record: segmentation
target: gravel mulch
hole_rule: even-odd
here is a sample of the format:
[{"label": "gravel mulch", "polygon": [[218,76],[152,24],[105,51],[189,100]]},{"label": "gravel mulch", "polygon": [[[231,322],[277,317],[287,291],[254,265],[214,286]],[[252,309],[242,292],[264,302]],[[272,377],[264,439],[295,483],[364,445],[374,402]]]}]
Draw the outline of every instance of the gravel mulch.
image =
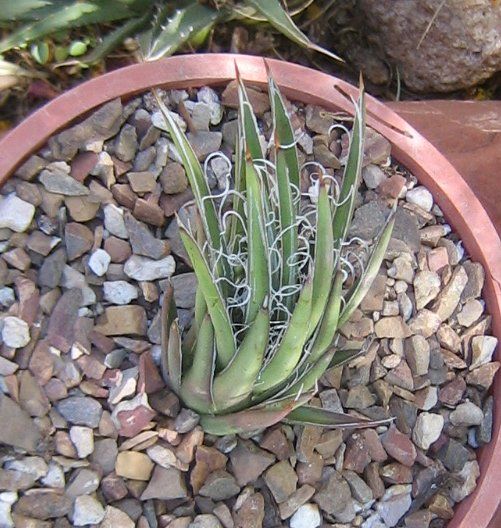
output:
[{"label": "gravel mulch", "polygon": [[[231,436],[218,438],[203,434],[195,413],[183,408],[159,375],[160,333],[159,299],[167,278],[172,278],[182,326],[190,326],[196,285],[173,215],[193,198],[185,174],[150,93],[124,104],[112,100],[80,123],[56,135],[4,185],[0,199],[0,407],[0,521],[2,527],[62,528],[67,526],[205,528],[291,527],[440,528],[453,516],[453,505],[473,492],[479,472],[475,449],[491,440],[493,398],[487,394],[500,363],[491,361],[498,340],[490,335],[490,319],[481,296],[485,276],[481,265],[470,260],[429,193],[402,167],[391,161],[389,142],[369,129],[364,156],[363,181],[351,234],[369,241],[380,230],[389,201],[399,200],[396,227],[382,267],[367,297],[341,332],[342,345],[359,346],[369,334],[377,336],[367,353],[344,367],[331,369],[323,376],[315,402],[327,408],[375,418],[395,416],[393,425],[353,432],[278,425],[249,438]],[[231,82],[222,93],[206,87],[190,91],[173,91],[162,94],[186,130],[200,161],[219,149],[231,158],[236,128],[236,85]],[[329,133],[335,117],[316,107],[290,104],[302,162],[315,159],[338,178],[346,152],[346,136],[336,128]],[[208,164],[209,183],[215,193],[224,187],[227,168],[223,158],[213,157]],[[265,138],[271,127],[267,95],[249,90]],[[315,195],[307,170],[303,171],[303,192]]]}]

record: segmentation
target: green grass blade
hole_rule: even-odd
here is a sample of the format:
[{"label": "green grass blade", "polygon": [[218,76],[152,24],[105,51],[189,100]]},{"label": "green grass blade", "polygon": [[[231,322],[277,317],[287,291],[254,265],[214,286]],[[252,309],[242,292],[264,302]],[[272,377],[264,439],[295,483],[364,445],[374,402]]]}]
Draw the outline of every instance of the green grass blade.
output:
[{"label": "green grass blade", "polygon": [[181,386],[180,395],[184,403],[189,407],[200,413],[207,413],[212,411],[212,398],[211,396],[215,349],[214,344],[214,329],[209,315],[207,314],[203,320],[198,333],[192,365],[183,376]]},{"label": "green grass blade", "polygon": [[295,409],[289,413],[285,419],[286,422],[292,424],[324,426],[322,427],[336,428],[357,429],[375,427],[387,424],[391,422],[393,418],[378,420],[373,420],[355,417],[347,414],[334,412],[322,408],[304,405]]},{"label": "green grass blade", "polygon": [[116,48],[121,45],[124,40],[138,31],[147,23],[151,15],[151,11],[147,11],[142,17],[135,17],[108,33],[102,40],[92,51],[81,58],[80,62],[87,65],[92,65],[98,63],[112,51]]},{"label": "green grass blade", "polygon": [[[293,129],[283,100],[276,83],[269,76],[269,90],[274,128],[275,160],[276,166],[276,176],[279,204],[278,210],[281,233],[282,270],[281,285],[283,286],[296,284],[297,266],[291,263],[297,252],[298,244],[296,221],[296,213],[293,201],[291,184],[299,189],[299,165]],[[289,310],[292,306],[293,298],[289,296]]]},{"label": "green grass blade", "polygon": [[329,285],[331,284],[334,270],[334,243],[332,225],[332,217],[331,206],[328,194],[327,181],[321,181],[317,205],[317,216],[316,220],[317,228],[315,243],[314,268],[313,281],[313,297],[311,314],[310,319],[310,332],[314,332],[325,311],[329,296],[330,290]]},{"label": "green grass blade", "polygon": [[342,59],[333,53],[311,42],[308,38],[296,25],[288,13],[284,9],[278,0],[245,0],[243,3],[255,8],[269,23],[289,39],[303,47],[311,49],[322,53],[336,60],[342,61]]},{"label": "green grass blade", "polygon": [[218,412],[235,407],[249,397],[262,365],[262,361],[268,344],[270,313],[266,307],[262,307],[247,332],[235,356],[225,369],[215,377],[213,388],[214,407]]},{"label": "green grass blade", "polygon": [[143,54],[146,60],[150,61],[157,60],[165,56],[171,55],[176,51],[184,44],[204,30],[212,28],[219,16],[218,11],[201,4],[196,1],[192,1],[182,7],[177,7],[171,15],[163,24],[160,32],[151,32],[142,39],[143,49]]},{"label": "green grass blade", "polygon": [[251,162],[246,162],[247,210],[248,263],[248,278],[250,289],[250,299],[247,306],[246,322],[251,323],[254,319],[269,292],[269,282],[268,251],[265,242],[265,236],[264,215],[262,199],[262,190],[256,170]]},{"label": "green grass blade", "polygon": [[194,239],[180,222],[179,227],[180,235],[193,266],[198,282],[198,287],[201,291],[204,297],[214,328],[216,344],[217,344],[217,363],[220,368],[224,368],[231,360],[236,350],[236,346],[231,321],[224,301],[219,290],[209,266],[201,250]]},{"label": "green grass blade", "polygon": [[336,209],[333,222],[333,232],[336,243],[336,248],[340,248],[342,243],[346,237],[353,214],[357,190],[360,182],[363,157],[364,140],[365,120],[364,114],[365,110],[364,95],[363,85],[360,90],[359,100],[355,107],[355,116],[351,133],[351,137],[348,156],[344,172],[343,181],[340,193],[338,200],[340,204]]},{"label": "green grass blade", "polygon": [[374,247],[371,255],[365,269],[355,284],[345,297],[346,303],[339,318],[338,327],[340,327],[347,322],[360,303],[367,293],[379,270],[391,237],[395,221],[394,210],[390,215]]},{"label": "green grass blade", "polygon": [[260,374],[254,389],[254,394],[259,394],[282,384],[295,369],[301,357],[303,347],[307,338],[308,325],[311,309],[313,290],[313,281],[309,278],[305,283],[301,292],[287,329],[276,351],[270,361],[263,369]]}]

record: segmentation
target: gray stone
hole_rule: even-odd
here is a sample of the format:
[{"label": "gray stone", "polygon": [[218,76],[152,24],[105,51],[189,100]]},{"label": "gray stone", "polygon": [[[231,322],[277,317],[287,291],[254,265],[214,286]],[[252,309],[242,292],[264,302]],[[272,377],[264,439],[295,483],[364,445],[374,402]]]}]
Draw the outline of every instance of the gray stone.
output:
[{"label": "gray stone", "polygon": [[484,416],[482,410],[472,402],[468,401],[457,406],[455,410],[451,412],[450,416],[450,420],[453,425],[462,426],[468,426],[479,425],[482,423]]},{"label": "gray stone", "polygon": [[61,194],[65,196],[84,196],[89,194],[89,189],[78,181],[61,170],[54,168],[52,169],[44,169],[40,174],[39,179],[47,191],[58,194]]},{"label": "gray stone", "polygon": [[439,437],[442,431],[444,424],[444,418],[440,415],[427,412],[421,412],[418,416],[413,429],[412,437],[415,444],[426,451],[434,441],[435,442]]},{"label": "gray stone", "polygon": [[465,302],[471,299],[480,297],[485,278],[485,273],[482,265],[479,263],[468,261],[463,265],[468,277],[468,281],[461,295],[461,301]]},{"label": "gray stone", "polygon": [[105,511],[101,503],[95,498],[89,495],[81,495],[75,499],[72,516],[74,526],[82,526],[98,524],[104,519]]},{"label": "gray stone", "polygon": [[23,232],[27,230],[33,219],[35,212],[35,207],[31,204],[19,198],[13,193],[6,196],[0,196],[0,228],[7,228],[17,232]]},{"label": "gray stone", "polygon": [[108,204],[103,208],[104,214],[104,226],[111,234],[123,239],[128,239],[128,232],[125,225],[124,218],[124,214],[122,209],[113,204]]},{"label": "gray stone", "polygon": [[75,471],[67,485],[66,490],[66,495],[72,498],[75,498],[82,495],[88,495],[96,491],[99,486],[100,480],[98,473],[87,468],[80,468]]},{"label": "gray stone", "polygon": [[3,342],[6,346],[13,348],[18,348],[26,346],[30,341],[30,332],[28,324],[23,320],[17,317],[12,316],[8,316],[1,320],[0,319],[1,334]]},{"label": "gray stone", "polygon": [[459,482],[456,481],[452,486],[450,490],[450,496],[455,502],[459,502],[472,493],[476,486],[476,482],[480,474],[478,462],[475,460],[466,462],[460,472],[455,474],[458,478]]},{"label": "gray stone", "polygon": [[197,279],[195,273],[184,273],[184,274],[172,276],[170,280],[174,289],[174,298],[177,307],[187,309],[195,307],[195,297],[197,286]]},{"label": "gray stone", "polygon": [[10,424],[9,427],[0,427],[0,442],[32,452],[35,450],[41,439],[41,435],[39,430],[26,412],[16,403],[8,397],[0,393],[0,423],[6,424]]},{"label": "gray stone", "polygon": [[123,511],[118,508],[108,505],[105,510],[105,514],[103,519],[100,525],[100,528],[134,528],[135,524],[133,520]]},{"label": "gray stone", "polygon": [[420,207],[424,210],[428,212],[432,211],[433,203],[433,198],[431,193],[424,186],[418,186],[406,192],[406,201],[412,204],[416,205]]},{"label": "gray stone", "polygon": [[126,262],[124,266],[124,271],[126,275],[138,281],[150,281],[170,277],[175,270],[175,261],[171,255],[159,260],[154,260],[136,255],[132,255]]},{"label": "gray stone", "polygon": [[379,166],[371,164],[363,168],[362,175],[364,182],[368,189],[376,189],[381,183],[387,179],[387,176]]},{"label": "gray stone", "polygon": [[129,212],[125,212],[124,217],[125,225],[128,232],[130,242],[134,254],[148,257],[154,259],[159,259],[165,256],[167,252],[167,248],[163,240],[158,239],[153,235],[148,227],[144,223],[139,221]]},{"label": "gray stone", "polygon": [[413,284],[414,286],[415,301],[417,310],[420,310],[425,307],[430,302],[436,298],[440,291],[441,287],[441,283],[439,275],[436,272],[425,270],[416,273]]},{"label": "gray stone", "polygon": [[411,486],[401,485],[396,485],[387,489],[381,501],[377,505],[376,509],[387,527],[391,528],[396,525],[402,517],[409,509],[412,503],[411,492]]},{"label": "gray stone", "polygon": [[386,204],[381,201],[374,200],[363,205],[355,210],[354,217],[349,232],[350,236],[356,236],[368,241],[373,238],[379,233],[383,226],[389,213],[389,210]]},{"label": "gray stone", "polygon": [[107,475],[112,472],[115,468],[116,459],[118,454],[118,449],[116,440],[109,438],[105,438],[95,442],[94,449],[90,457],[91,462],[98,465],[102,470],[103,474]]},{"label": "gray stone", "polygon": [[138,291],[136,287],[125,281],[120,280],[118,281],[105,281],[103,284],[104,299],[113,304],[122,305],[130,304],[131,301],[138,298]]},{"label": "gray stone", "polygon": [[125,124],[121,130],[115,141],[114,150],[115,150],[115,154],[121,161],[126,162],[132,161],[136,153],[138,146],[136,128],[129,124]]},{"label": "gray stone", "polygon": [[275,464],[266,471],[264,475],[264,479],[266,483],[277,503],[280,503],[286,500],[296,489],[298,478],[288,461],[281,461]]},{"label": "gray stone", "polygon": [[463,306],[461,310],[457,315],[457,320],[460,325],[465,327],[469,327],[478,320],[481,316],[484,310],[484,305],[481,301],[474,299],[469,299]]},{"label": "gray stone", "polygon": [[71,440],[76,447],[79,458],[85,458],[93,452],[94,448],[94,438],[92,429],[88,427],[78,426],[72,426],[70,430],[70,436]]},{"label": "gray stone", "polygon": [[237,484],[233,475],[223,470],[216,470],[209,474],[203,485],[198,493],[202,496],[208,497],[215,501],[226,500],[236,495],[240,492],[240,488]]},{"label": "gray stone", "polygon": [[57,407],[60,414],[70,423],[80,425],[84,425],[93,428],[98,427],[102,412],[102,407],[95,399],[88,397],[73,396],[58,402]]},{"label": "gray stone", "polygon": [[99,248],[94,251],[89,258],[88,265],[94,274],[100,277],[106,273],[111,262],[111,258],[109,254],[104,250]]},{"label": "gray stone", "polygon": [[164,468],[160,466],[156,466],[147,487],[144,491],[141,497],[141,500],[157,499],[168,500],[186,498],[188,494],[183,475],[177,468]]},{"label": "gray stone", "polygon": [[498,342],[497,338],[493,336],[474,336],[471,341],[471,364],[469,369],[472,370],[491,361]]},{"label": "gray stone", "polygon": [[38,275],[38,284],[41,286],[45,286],[52,289],[57,287],[60,283],[63,270],[66,264],[66,255],[64,249],[58,249],[44,259],[42,266],[40,268]]},{"label": "gray stone", "polygon": [[321,525],[322,519],[317,505],[311,504],[306,504],[301,506],[291,518],[289,522],[290,528],[316,528]]},{"label": "gray stone", "polygon": [[319,490],[315,495],[313,499],[325,513],[336,516],[344,511],[347,505],[352,499],[349,485],[337,472],[333,472],[321,486]]},{"label": "gray stone", "polygon": [[430,346],[424,337],[420,335],[415,335],[405,340],[405,344],[404,347],[406,360],[414,376],[419,376],[427,374],[430,361]]},{"label": "gray stone", "polygon": [[344,478],[348,483],[350,487],[352,494],[355,499],[363,504],[370,502],[373,498],[373,493],[371,489],[362,478],[358,476],[355,472],[346,470],[342,474]]},{"label": "gray stone", "polygon": [[431,310],[438,315],[442,322],[444,321],[452,315],[460,300],[462,292],[464,289],[468,280],[466,272],[462,266],[457,266],[452,275],[450,280],[440,293],[432,307]]},{"label": "gray stone", "polygon": [[208,155],[219,150],[222,142],[222,132],[204,131],[200,131],[195,133],[188,132],[187,137],[199,161],[204,161]]}]

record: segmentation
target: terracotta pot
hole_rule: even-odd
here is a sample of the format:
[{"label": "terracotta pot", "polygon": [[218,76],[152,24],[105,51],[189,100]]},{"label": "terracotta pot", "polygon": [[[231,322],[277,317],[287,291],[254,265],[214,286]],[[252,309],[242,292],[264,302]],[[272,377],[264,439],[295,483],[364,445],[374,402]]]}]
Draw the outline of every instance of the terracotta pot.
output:
[{"label": "terracotta pot", "polygon": [[[112,72],[82,84],[58,97],[33,114],[0,141],[0,186],[10,176],[21,162],[45,143],[50,136],[102,103],[117,97],[127,97],[155,86],[170,88],[183,88],[226,83],[235,77],[235,61],[243,78],[247,83],[264,86],[267,78],[264,60],[258,57],[212,54],[177,56],[154,63],[138,64]],[[493,319],[493,332],[501,340],[501,245],[500,240],[489,218],[474,194],[451,164],[425,139],[404,120],[386,106],[373,98],[367,97],[367,123],[387,138],[392,143],[392,155],[403,164],[429,189],[448,220],[462,239],[467,250],[473,259],[482,263],[486,271],[484,297]],[[486,528],[499,503],[499,477],[501,470],[501,377],[498,376],[493,389],[495,404],[493,438],[490,444],[480,449],[479,460],[481,473],[476,491],[457,507],[449,528]],[[307,103],[313,103],[334,110],[352,113],[351,97],[357,97],[358,89],[334,77],[291,63],[268,60],[273,76],[287,97]]]}]

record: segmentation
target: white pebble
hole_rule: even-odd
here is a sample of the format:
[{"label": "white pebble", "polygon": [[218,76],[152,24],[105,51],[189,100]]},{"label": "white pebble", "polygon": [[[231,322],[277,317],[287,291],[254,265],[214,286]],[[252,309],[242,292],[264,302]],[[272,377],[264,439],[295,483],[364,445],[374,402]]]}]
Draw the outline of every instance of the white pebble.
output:
[{"label": "white pebble", "polygon": [[426,188],[422,186],[418,186],[413,189],[408,191],[406,195],[406,201],[420,207],[426,211],[431,211],[433,204],[433,198],[431,193]]},{"label": "white pebble", "polygon": [[138,298],[138,292],[136,287],[125,281],[120,280],[116,281],[107,281],[103,283],[104,299],[113,304],[122,305],[129,304],[132,300]]},{"label": "white pebble", "polygon": [[124,266],[124,271],[126,275],[138,281],[150,281],[170,277],[175,270],[175,262],[172,256],[168,256],[160,260],[154,260],[144,257],[136,255],[132,255],[126,262]]},{"label": "white pebble", "polygon": [[88,264],[91,270],[98,276],[103,276],[107,272],[111,259],[110,255],[106,251],[102,249],[97,249],[91,256],[89,259]]},{"label": "white pebble", "polygon": [[26,346],[30,341],[30,333],[28,324],[23,320],[17,317],[9,316],[3,319],[2,334],[2,339],[5,345],[14,348],[18,348]]},{"label": "white pebble", "polygon": [[73,426],[70,430],[70,438],[74,445],[77,451],[79,458],[85,458],[89,455],[94,451],[94,440],[93,431],[90,427],[77,426]]},{"label": "white pebble", "polygon": [[317,505],[307,503],[301,506],[293,515],[290,520],[290,528],[316,528],[320,525],[322,521],[320,513]]},{"label": "white pebble", "polygon": [[75,500],[73,514],[73,522],[74,526],[83,526],[91,524],[91,525],[100,523],[104,517],[105,512],[103,507],[97,499],[89,495],[80,495]]},{"label": "white pebble", "polygon": [[128,239],[128,232],[126,228],[123,216],[123,210],[115,205],[113,204],[109,204],[104,207],[104,226],[111,234],[123,239]]},{"label": "white pebble", "polygon": [[0,228],[8,228],[16,232],[24,232],[28,228],[32,221],[35,213],[35,207],[31,204],[19,198],[15,194],[11,194],[5,197],[0,196]]}]

